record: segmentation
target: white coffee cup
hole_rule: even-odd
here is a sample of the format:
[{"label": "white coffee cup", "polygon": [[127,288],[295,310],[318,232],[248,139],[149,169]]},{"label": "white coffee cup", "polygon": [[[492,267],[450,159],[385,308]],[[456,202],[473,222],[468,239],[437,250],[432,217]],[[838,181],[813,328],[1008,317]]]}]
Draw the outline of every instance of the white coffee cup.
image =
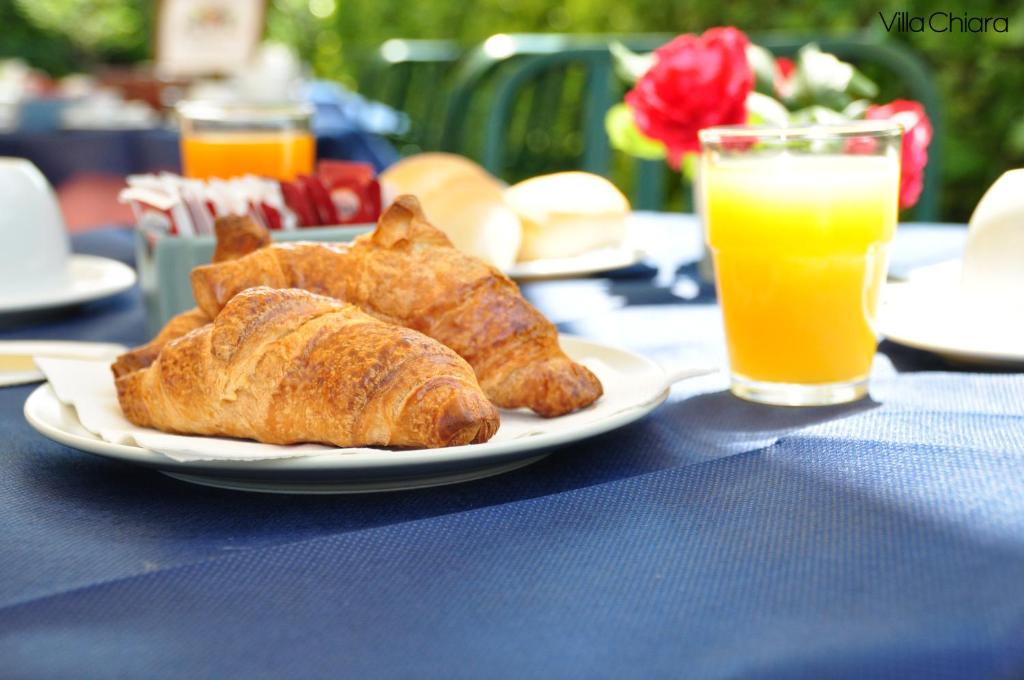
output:
[{"label": "white coffee cup", "polygon": [[26,159],[0,157],[0,298],[22,298],[67,286],[69,280],[69,241],[54,191],[37,167]]},{"label": "white coffee cup", "polygon": [[1017,318],[1024,309],[1024,169],[1015,169],[1004,173],[986,192],[972,214],[969,225],[968,239],[964,253],[962,279],[963,291],[980,305],[992,304],[1012,309]]}]

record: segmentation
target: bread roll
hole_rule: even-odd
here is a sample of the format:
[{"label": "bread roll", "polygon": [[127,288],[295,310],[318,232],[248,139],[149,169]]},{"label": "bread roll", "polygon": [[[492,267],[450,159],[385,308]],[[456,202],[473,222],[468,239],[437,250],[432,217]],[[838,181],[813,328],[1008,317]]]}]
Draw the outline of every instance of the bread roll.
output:
[{"label": "bread roll", "polygon": [[529,260],[573,256],[601,247],[621,244],[626,235],[626,221],[630,208],[628,200],[611,182],[600,176],[583,172],[562,172],[528,179],[507,189],[505,195],[506,204],[516,212],[522,225],[523,233],[518,260]]},{"label": "bread roll", "polygon": [[[489,179],[494,185],[501,186],[500,182],[488,173],[483,167],[471,160],[460,155],[442,152],[427,152],[413,155],[400,160],[382,172],[379,178],[381,183],[399,194],[411,193],[407,188],[415,188],[422,194],[434,193],[454,180],[469,176]],[[389,204],[391,199],[384,202]]]},{"label": "bread roll", "polygon": [[504,204],[504,185],[471,160],[453,154],[434,152],[411,156],[398,162],[382,173],[380,179],[387,195],[411,194],[417,196],[428,219],[445,233],[459,250],[479,258],[504,271],[514,264],[520,246],[522,229],[517,215]]}]

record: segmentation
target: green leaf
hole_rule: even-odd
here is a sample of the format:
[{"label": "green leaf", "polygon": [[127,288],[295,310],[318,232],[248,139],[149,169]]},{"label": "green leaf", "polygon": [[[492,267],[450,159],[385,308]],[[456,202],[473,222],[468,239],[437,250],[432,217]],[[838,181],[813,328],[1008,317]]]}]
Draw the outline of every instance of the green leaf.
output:
[{"label": "green leaf", "polygon": [[648,71],[655,61],[654,53],[642,54],[634,52],[620,42],[616,41],[609,44],[609,51],[611,52],[616,73],[624,80],[632,84],[638,80]]},{"label": "green leaf", "polygon": [[683,176],[692,184],[695,180],[697,176],[700,157],[700,154],[695,152],[688,152],[683,155],[680,168]]},{"label": "green leaf", "polygon": [[663,143],[646,136],[636,127],[632,112],[626,104],[621,103],[613,106],[606,114],[605,123],[606,129],[613,147],[635,157],[650,160],[660,160],[666,158],[666,149]]},{"label": "green leaf", "polygon": [[867,99],[874,99],[879,94],[879,88],[875,83],[860,72],[855,69],[846,93],[852,96]]},{"label": "green leaf", "polygon": [[851,120],[864,118],[867,110],[871,105],[871,101],[867,99],[858,99],[853,101],[842,110],[842,115]]},{"label": "green leaf", "polygon": [[791,118],[791,122],[798,125],[817,124],[838,124],[846,122],[849,120],[844,114],[826,106],[813,105],[794,112]]},{"label": "green leaf", "polygon": [[789,121],[789,112],[783,104],[774,98],[758,92],[752,92],[747,96],[746,107],[748,115],[748,123],[756,125],[763,124],[779,126],[785,126]]},{"label": "green leaf", "polygon": [[837,110],[843,109],[855,99],[872,98],[878,95],[877,85],[848,63],[838,59],[835,55],[821,51],[817,44],[811,43],[801,48],[797,56],[791,105],[805,107],[815,105],[825,106]]},{"label": "green leaf", "polygon": [[747,47],[746,52],[747,61],[755,77],[755,91],[768,95],[775,95],[775,84],[774,86],[776,67],[774,58],[768,50],[751,42]]}]

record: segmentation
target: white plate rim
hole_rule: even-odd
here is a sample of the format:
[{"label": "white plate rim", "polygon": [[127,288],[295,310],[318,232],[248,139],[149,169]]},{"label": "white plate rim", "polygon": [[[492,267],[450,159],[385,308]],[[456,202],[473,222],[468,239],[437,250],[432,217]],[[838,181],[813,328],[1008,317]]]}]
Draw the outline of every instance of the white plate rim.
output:
[{"label": "white plate rim", "polygon": [[344,453],[261,461],[233,461],[229,460],[181,462],[137,446],[109,443],[93,435],[85,436],[64,430],[39,415],[41,408],[55,404],[62,409],[70,408],[58,401],[48,382],[36,388],[25,401],[23,412],[28,423],[42,435],[61,444],[104,457],[161,469],[188,471],[198,474],[205,472],[235,472],[276,470],[283,473],[303,471],[364,472],[414,466],[465,464],[481,464],[493,458],[495,463],[517,457],[535,456],[541,452],[612,431],[642,418],[659,406],[668,398],[670,387],[666,374],[657,363],[639,354],[598,342],[561,334],[562,348],[571,355],[588,351],[617,353],[628,361],[641,363],[651,374],[651,387],[637,403],[598,422],[592,422],[578,428],[505,441],[455,447],[367,453]]},{"label": "white plate rim", "polygon": [[915,334],[911,324],[890,322],[889,315],[894,314],[893,308],[908,302],[897,302],[901,295],[920,296],[950,294],[952,290],[948,287],[935,287],[936,280],[929,278],[916,280],[912,278],[905,281],[887,284],[881,307],[879,330],[884,338],[894,343],[965,361],[1000,364],[1024,364],[1024,342],[1019,353],[1005,352],[981,346],[968,346],[957,343],[945,343],[940,340],[925,338]]},{"label": "white plate rim", "polygon": [[516,263],[505,272],[510,278],[522,280],[553,278],[584,275],[611,271],[635,265],[644,258],[641,249],[627,245],[601,247],[578,255],[556,258],[546,258]]},{"label": "white plate rim", "polygon": [[[0,299],[0,314],[8,314],[43,310],[89,302],[111,296],[129,289],[136,283],[137,276],[133,268],[117,260],[100,256],[73,253],[69,256],[68,271],[72,280],[87,268],[106,269],[104,278],[96,285],[75,289],[74,282],[65,287],[29,297],[6,302]],[[90,279],[83,279],[79,282],[86,282]]]}]

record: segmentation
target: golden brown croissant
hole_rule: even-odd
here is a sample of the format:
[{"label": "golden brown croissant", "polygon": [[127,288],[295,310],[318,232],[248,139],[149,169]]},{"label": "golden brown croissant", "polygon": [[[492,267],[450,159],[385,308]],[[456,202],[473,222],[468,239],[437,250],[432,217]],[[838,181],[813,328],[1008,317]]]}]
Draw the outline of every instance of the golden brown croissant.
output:
[{"label": "golden brown croissant", "polygon": [[150,365],[157,357],[165,344],[209,323],[210,319],[208,315],[200,309],[194,308],[172,318],[157,335],[149,343],[133,349],[119,356],[111,367],[116,378]]},{"label": "golden brown croissant", "polygon": [[528,407],[542,416],[558,416],[589,405],[601,396],[603,387],[591,371],[569,359],[560,349],[556,327],[522,297],[517,285],[494,268],[453,248],[444,234],[427,222],[414,196],[402,196],[384,212],[374,232],[360,237],[351,245],[312,243],[276,244],[235,261],[195,268],[192,273],[193,293],[201,309],[212,317],[238,292],[254,286],[302,288],[350,302],[376,317],[420,331],[453,349],[471,364],[485,393],[498,406],[508,408]]},{"label": "golden brown croissant", "polygon": [[319,442],[343,447],[358,446],[437,447],[484,442],[498,430],[499,413],[483,394],[469,365],[449,348],[415,331],[376,320],[351,305],[303,291],[254,288],[235,296],[212,323],[166,345],[153,365],[119,377],[115,381],[122,410],[131,423],[171,432],[249,438],[276,444]]},{"label": "golden brown croissant", "polygon": [[214,229],[216,240],[215,250],[212,259],[213,263],[237,259],[270,244],[271,240],[269,231],[248,215],[229,215],[219,217],[215,220]]},{"label": "golden brown croissant", "polygon": [[[218,217],[214,225],[216,244],[212,260],[216,263],[240,258],[271,243],[269,231],[249,216],[231,215]],[[210,317],[200,309],[193,308],[172,318],[150,342],[135,348],[118,357],[112,368],[116,377],[150,365],[156,358],[165,344],[185,334],[210,322]]]}]

